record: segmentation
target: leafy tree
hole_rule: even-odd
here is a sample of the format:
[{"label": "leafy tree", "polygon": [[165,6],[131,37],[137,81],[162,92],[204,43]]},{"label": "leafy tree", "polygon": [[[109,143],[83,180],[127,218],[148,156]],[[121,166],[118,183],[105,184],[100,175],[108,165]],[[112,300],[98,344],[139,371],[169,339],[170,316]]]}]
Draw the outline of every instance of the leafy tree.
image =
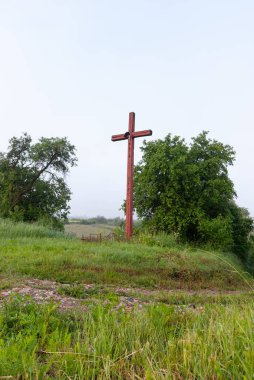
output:
[{"label": "leafy tree", "polygon": [[75,166],[77,160],[75,156],[75,147],[68,142],[67,138],[46,138],[42,137],[37,143],[33,144],[30,136],[25,133],[20,138],[14,137],[9,141],[9,150],[5,153],[0,153],[0,216],[25,221],[36,221],[40,220],[56,222],[66,217],[69,209],[68,203],[71,194],[70,190],[65,182],[64,178],[69,171],[69,167]]},{"label": "leafy tree", "polygon": [[229,205],[231,215],[232,223],[233,247],[234,252],[236,252],[243,260],[247,260],[250,253],[250,248],[254,249],[251,240],[253,228],[253,220],[250,215],[247,209],[238,207],[233,201]]},{"label": "leafy tree", "polygon": [[219,248],[245,250],[247,237],[252,227],[252,219],[241,211],[233,201],[235,194],[233,183],[228,176],[228,166],[233,164],[235,157],[235,153],[232,147],[208,138],[208,132],[202,132],[188,145],[184,140],[177,136],[167,135],[164,140],[145,142],[142,148],[143,157],[140,163],[135,167],[134,194],[134,203],[138,216],[143,219],[145,225],[156,231],[163,231],[176,233],[182,240],[195,241],[211,244]]}]

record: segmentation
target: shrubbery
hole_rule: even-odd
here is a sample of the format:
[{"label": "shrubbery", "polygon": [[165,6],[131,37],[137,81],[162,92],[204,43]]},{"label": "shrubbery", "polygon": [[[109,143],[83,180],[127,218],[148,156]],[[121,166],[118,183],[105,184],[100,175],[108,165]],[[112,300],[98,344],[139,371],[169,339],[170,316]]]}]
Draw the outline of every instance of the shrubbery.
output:
[{"label": "shrubbery", "polygon": [[143,154],[142,160],[135,168],[134,203],[137,214],[143,221],[144,226],[152,232],[164,232],[168,234],[176,234],[181,241],[205,244],[221,250],[230,250],[234,252],[242,259],[246,261],[248,257],[250,246],[249,237],[253,227],[253,220],[246,209],[240,208],[234,201],[236,195],[233,183],[228,176],[228,166],[233,164],[235,157],[235,153],[232,147],[208,138],[206,131],[192,139],[192,144],[188,145],[181,137],[168,135],[164,140],[158,140],[145,143],[142,148]]}]

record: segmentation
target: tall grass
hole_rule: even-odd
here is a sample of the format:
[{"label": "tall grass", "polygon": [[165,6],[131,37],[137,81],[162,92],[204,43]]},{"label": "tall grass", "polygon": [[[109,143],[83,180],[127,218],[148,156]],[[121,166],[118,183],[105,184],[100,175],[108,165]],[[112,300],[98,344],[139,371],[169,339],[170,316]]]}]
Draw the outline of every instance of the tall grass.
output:
[{"label": "tall grass", "polygon": [[70,239],[71,235],[66,234],[63,232],[48,228],[48,227],[34,223],[30,223],[16,222],[6,219],[0,219],[0,238],[5,239],[29,238],[57,238]]},{"label": "tall grass", "polygon": [[186,248],[186,244],[179,243],[177,239],[177,236],[173,234],[167,234],[162,232],[160,233],[152,234],[148,232],[140,230],[137,234],[138,235],[134,235],[133,241],[137,243],[145,244],[151,246],[157,246],[171,248],[175,248],[177,247],[182,249]]},{"label": "tall grass", "polygon": [[243,300],[241,304],[224,306],[220,305],[207,306],[199,310],[161,305],[152,305],[142,310],[137,309],[130,313],[126,313],[122,310],[113,310],[109,305],[95,305],[81,315],[67,314],[58,315],[54,305],[45,305],[41,307],[28,300],[23,301],[19,298],[14,298],[11,303],[6,304],[0,315],[0,375],[26,379],[194,379],[252,379],[254,371],[254,326],[253,301],[248,304]]}]

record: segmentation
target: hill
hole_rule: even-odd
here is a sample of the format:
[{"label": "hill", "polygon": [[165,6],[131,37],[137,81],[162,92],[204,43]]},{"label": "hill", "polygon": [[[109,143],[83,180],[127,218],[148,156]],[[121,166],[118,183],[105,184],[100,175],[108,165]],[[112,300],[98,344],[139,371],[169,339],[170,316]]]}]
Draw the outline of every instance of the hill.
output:
[{"label": "hill", "polygon": [[216,289],[220,290],[227,289],[233,290],[246,288],[248,281],[241,264],[234,254],[209,251],[205,251],[177,244],[171,237],[165,241],[158,238],[154,241],[148,239],[146,244],[136,243],[105,242],[101,244],[91,243],[84,243],[78,239],[71,236],[55,232],[36,225],[14,224],[5,221],[0,224],[1,247],[2,253],[1,264],[2,272],[8,277],[30,276],[42,279],[55,280],[61,282],[91,282],[99,284],[110,284],[140,286],[151,288],[176,289]]},{"label": "hill", "polygon": [[122,242],[85,243],[72,236],[52,231],[44,227],[34,225],[16,224],[6,221],[0,221],[0,258],[1,262],[0,283],[2,307],[0,311],[0,375],[12,378],[85,379],[200,379],[228,379],[251,378],[254,370],[253,309],[253,278],[246,274],[239,260],[233,254],[202,250],[177,244],[173,237],[159,236],[155,238],[143,237],[143,242],[126,243]]}]

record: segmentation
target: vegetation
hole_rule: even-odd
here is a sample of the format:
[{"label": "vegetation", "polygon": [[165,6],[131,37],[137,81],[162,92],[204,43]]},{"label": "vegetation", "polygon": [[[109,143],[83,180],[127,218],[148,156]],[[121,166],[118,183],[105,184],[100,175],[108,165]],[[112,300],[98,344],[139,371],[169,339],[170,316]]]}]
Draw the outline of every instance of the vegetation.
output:
[{"label": "vegetation", "polygon": [[5,219],[0,219],[0,236],[3,247],[6,241],[8,241],[11,243],[16,242],[18,243],[19,239],[23,239],[25,240],[29,238],[35,239],[50,238],[50,239],[55,238],[64,239],[62,240],[74,238],[69,234],[50,228],[39,223],[32,223],[34,224],[19,222],[14,222],[13,220]]},{"label": "vegetation", "polygon": [[6,278],[25,276],[54,280],[61,282],[86,282],[91,283],[153,288],[167,288],[198,289],[202,288],[227,289],[244,288],[248,287],[242,265],[235,255],[197,249],[178,244],[172,236],[167,239],[163,236],[155,240],[144,235],[139,242],[128,243],[108,242],[100,244],[86,243],[68,236],[53,233],[53,237],[45,235],[46,231],[41,227],[24,225],[23,233],[19,223],[17,229],[7,221],[0,223],[1,275]]},{"label": "vegetation", "polygon": [[[79,308],[60,312],[54,303],[37,304],[29,297],[13,293],[10,299],[3,301],[0,294],[0,377],[18,379],[172,379],[251,379],[254,370],[253,303],[253,279],[245,273],[239,259],[233,254],[222,254],[217,251],[204,251],[178,243],[173,235],[154,235],[140,234],[133,243],[105,242],[101,244],[84,243],[68,235],[47,229],[43,226],[3,220],[0,224],[0,289],[19,289],[25,281],[37,278],[52,280],[60,296],[77,298],[81,303]],[[132,308],[126,308],[122,302],[123,295],[128,300],[137,300]]]},{"label": "vegetation", "polygon": [[86,237],[92,235],[97,235],[101,234],[103,237],[107,236],[115,231],[115,227],[111,225],[107,224],[85,224],[72,221],[69,223],[65,224],[65,231],[70,234],[72,234],[79,237]]},{"label": "vegetation", "polygon": [[247,303],[244,299],[238,304],[225,305],[215,304],[196,309],[168,306],[161,304],[151,305],[142,310],[135,309],[131,312],[127,313],[122,310],[113,310],[109,302],[106,307],[100,303],[91,307],[83,314],[57,314],[54,304],[39,306],[27,299],[23,300],[14,297],[11,302],[6,304],[0,315],[0,375],[31,379],[222,379],[251,379],[254,371],[253,301]]},{"label": "vegetation", "polygon": [[145,225],[152,231],[164,231],[168,233],[174,233],[183,241],[195,242],[212,245],[215,249],[232,250],[245,260],[248,255],[249,247],[249,235],[253,228],[253,221],[246,210],[237,206],[234,201],[235,193],[233,184],[228,175],[228,166],[233,164],[235,154],[233,148],[229,146],[208,138],[206,131],[195,137],[189,147],[184,140],[177,136],[173,137],[169,134],[164,140],[158,140],[144,143],[142,161],[135,167],[135,181],[134,198],[135,206],[138,216],[143,219]]},{"label": "vegetation", "polygon": [[33,144],[30,136],[25,134],[19,138],[13,137],[9,143],[9,148],[7,153],[0,153],[0,216],[6,218],[10,218],[17,221],[39,221],[56,226],[60,226],[59,222],[66,217],[69,209],[68,203],[70,199],[70,190],[64,181],[64,177],[68,172],[70,167],[76,165],[75,147],[69,143],[66,138],[41,138],[38,143]]},{"label": "vegetation", "polygon": [[117,226],[119,227],[123,225],[125,220],[119,217],[113,218],[107,218],[103,216],[95,216],[97,217],[89,218],[78,219],[76,218],[72,219],[72,218],[67,222],[72,223],[76,223],[84,225],[103,224],[111,226]]}]

